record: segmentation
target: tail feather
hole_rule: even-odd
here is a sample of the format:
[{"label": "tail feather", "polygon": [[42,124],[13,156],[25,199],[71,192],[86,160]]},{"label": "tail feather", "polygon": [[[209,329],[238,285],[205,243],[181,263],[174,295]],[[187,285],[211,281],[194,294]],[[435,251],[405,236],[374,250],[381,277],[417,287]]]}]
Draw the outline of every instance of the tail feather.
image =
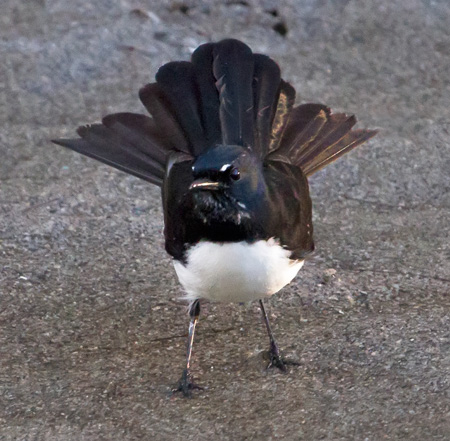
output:
[{"label": "tail feather", "polygon": [[282,140],[284,137],[287,126],[295,100],[296,93],[294,88],[288,83],[283,80],[280,81],[278,99],[276,103],[276,109],[272,125],[272,129],[269,146],[268,147],[268,154],[278,149]]},{"label": "tail feather", "polygon": [[[153,174],[159,177],[163,176],[164,172],[164,166],[150,156],[140,150],[132,143],[130,139],[126,139],[121,137],[118,132],[112,131],[103,125],[97,124],[89,126],[82,126],[76,131],[81,137],[97,146],[97,151],[99,155],[104,151],[105,153],[114,152],[114,157],[123,162],[131,168],[143,168],[144,163]],[[127,142],[127,148],[123,149],[123,142]]]},{"label": "tail feather", "polygon": [[356,119],[354,115],[349,117],[344,114],[337,114],[335,115],[329,115],[322,129],[317,134],[315,138],[306,146],[300,150],[300,153],[296,159],[296,162],[300,164],[306,164],[314,160],[318,153],[338,143],[351,129],[356,123]]},{"label": "tail feather", "polygon": [[376,134],[373,130],[351,130],[356,122],[356,117],[343,114],[333,115],[328,107],[320,104],[304,104],[294,108],[295,89],[281,78],[279,66],[267,56],[253,53],[250,48],[240,41],[230,39],[215,43],[207,43],[198,47],[192,55],[191,62],[171,62],[161,67],[156,76],[156,83],[147,84],[139,92],[140,99],[152,117],[128,113],[108,115],[102,120],[103,124],[80,127],[78,131],[81,139],[63,139],[55,142],[161,186],[165,173],[165,168],[172,153],[182,152],[185,158],[192,159],[218,144],[239,145],[252,150],[263,160],[288,162],[301,168],[306,175],[311,175]]},{"label": "tail feather", "polygon": [[92,143],[84,139],[78,139],[64,139],[52,140],[53,143],[69,148],[72,150],[111,166],[119,170],[137,177],[159,186],[162,186],[162,178],[156,176],[160,173],[150,173],[141,166],[131,167],[128,160],[125,161],[116,155],[108,153],[106,156],[103,152],[99,154],[94,150],[92,148]]},{"label": "tail feather", "polygon": [[129,142],[142,152],[149,156],[160,164],[165,164],[170,153],[170,149],[164,145],[166,145],[165,139],[155,126],[152,119],[144,115],[129,113],[118,113],[108,115],[102,119],[103,125],[107,127],[117,134],[121,138],[122,142]]},{"label": "tail feather", "polygon": [[[141,150],[142,145],[138,147],[128,138],[123,138],[118,132],[100,124],[79,127],[77,131],[81,138],[79,139],[67,139],[55,140],[53,142],[93,158],[133,175],[158,185],[162,185],[165,171],[165,167],[159,162]],[[149,145],[150,150],[154,147]]]},{"label": "tail feather", "polygon": [[156,81],[170,105],[171,112],[181,128],[189,144],[189,151],[195,156],[199,154],[207,148],[207,146],[200,114],[200,105],[199,92],[196,80],[196,73],[193,64],[189,62],[171,62],[162,66],[158,71],[156,75]]},{"label": "tail feather", "polygon": [[268,159],[287,161],[299,166],[308,177],[362,143],[374,136],[377,132],[372,130],[351,130],[357,121],[355,115],[349,116],[342,114],[333,114],[328,107],[318,104],[304,104],[293,109],[285,133],[280,143],[280,147],[269,155]]},{"label": "tail feather", "polygon": [[164,134],[166,141],[171,149],[174,151],[180,151],[187,154],[190,154],[189,143],[182,129],[174,116],[174,111],[171,104],[157,83],[151,83],[140,89],[139,94],[141,101],[152,116],[156,126],[158,127],[160,133]]},{"label": "tail feather", "polygon": [[285,129],[277,149],[272,150],[285,153],[292,150],[293,146],[298,145],[297,139],[302,133],[307,125],[322,111],[324,112],[327,118],[331,112],[329,108],[320,104],[304,104],[294,108],[288,115]]},{"label": "tail feather", "polygon": [[[272,156],[281,156],[289,159],[289,161],[296,165],[301,166],[301,160],[302,154],[306,151],[308,147],[316,138],[326,123],[327,121],[327,116],[325,110],[319,110],[317,114],[304,124],[300,131],[292,132],[293,138],[289,143],[284,141],[284,137],[280,148],[273,153]],[[286,135],[290,135],[292,131],[288,130]]]},{"label": "tail feather", "polygon": [[254,144],[252,149],[262,158],[266,156],[269,147],[273,121],[277,110],[277,102],[279,101],[281,76],[279,67],[274,61],[267,56],[259,54],[254,54],[253,91],[254,123]]},{"label": "tail feather", "polygon": [[206,141],[208,147],[213,146],[222,142],[222,137],[221,124],[219,116],[219,94],[215,84],[216,79],[213,74],[212,66],[213,62],[215,44],[211,43],[207,43],[198,47],[192,54],[191,61],[194,67],[197,87],[199,92],[200,113]]},{"label": "tail feather", "polygon": [[214,57],[212,67],[214,76],[216,80],[216,86],[219,92],[219,114],[222,132],[222,143],[226,145],[239,145],[250,148],[254,145],[253,120],[253,99],[252,88],[254,64],[253,55],[249,47],[240,41],[228,39],[215,44],[213,53]]},{"label": "tail feather", "polygon": [[365,142],[377,134],[378,130],[369,130],[359,129],[347,133],[339,142],[332,146],[325,147],[317,156],[303,166],[303,170],[306,176],[310,176],[311,175],[333,162],[359,145]]}]

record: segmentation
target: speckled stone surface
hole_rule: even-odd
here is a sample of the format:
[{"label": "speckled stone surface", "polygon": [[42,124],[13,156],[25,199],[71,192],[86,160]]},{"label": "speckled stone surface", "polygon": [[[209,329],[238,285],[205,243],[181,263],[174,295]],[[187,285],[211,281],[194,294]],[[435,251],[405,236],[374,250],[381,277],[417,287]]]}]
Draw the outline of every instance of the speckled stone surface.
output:
[{"label": "speckled stone surface", "polygon": [[[0,26],[0,440],[320,440],[450,440],[450,254],[449,250],[450,188],[450,3],[445,0],[359,0],[223,1],[48,0],[3,0]],[[169,396],[183,365],[188,318],[171,262],[164,252],[159,189],[50,143],[49,139],[74,135],[75,128],[113,111],[144,111],[137,98],[138,88],[152,80],[159,65],[171,60],[186,59],[197,45],[229,36],[240,38],[256,51],[267,53],[279,61],[284,77],[298,89],[298,102],[315,101],[358,116],[360,127],[380,128],[379,136],[311,178],[317,251],[292,284],[268,302],[273,329],[286,355],[300,363],[285,374],[265,370],[264,351],[268,344],[257,305],[205,304],[194,349],[193,374],[205,389],[190,400]]]}]

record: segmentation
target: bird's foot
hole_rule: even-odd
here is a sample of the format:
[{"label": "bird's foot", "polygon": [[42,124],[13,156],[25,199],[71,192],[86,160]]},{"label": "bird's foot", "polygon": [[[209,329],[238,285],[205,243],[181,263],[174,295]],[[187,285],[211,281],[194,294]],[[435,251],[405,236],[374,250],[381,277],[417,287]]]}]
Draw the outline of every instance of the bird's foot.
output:
[{"label": "bird's foot", "polygon": [[267,369],[275,367],[281,370],[279,371],[286,372],[287,370],[287,366],[291,365],[298,366],[301,364],[297,362],[292,360],[282,358],[279,350],[276,345],[271,345],[269,352],[269,363]]},{"label": "bird's foot", "polygon": [[199,386],[192,382],[190,373],[188,369],[184,369],[180,380],[177,386],[177,387],[172,390],[172,394],[174,394],[178,392],[182,393],[184,397],[188,398],[192,398],[192,390],[203,390],[203,388]]}]

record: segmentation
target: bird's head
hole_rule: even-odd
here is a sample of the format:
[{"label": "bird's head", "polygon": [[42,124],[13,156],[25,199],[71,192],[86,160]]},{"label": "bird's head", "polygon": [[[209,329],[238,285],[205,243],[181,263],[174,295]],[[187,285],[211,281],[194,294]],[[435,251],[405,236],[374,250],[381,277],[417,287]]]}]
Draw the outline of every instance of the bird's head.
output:
[{"label": "bird's head", "polygon": [[214,148],[209,150],[197,158],[192,167],[192,171],[194,180],[190,186],[190,191],[198,193],[208,192],[221,193],[231,197],[242,204],[250,201],[259,195],[264,191],[264,182],[262,174],[262,165],[258,158],[250,151],[240,146],[219,145]]},{"label": "bird's head", "polygon": [[260,159],[249,150],[241,146],[218,145],[198,157],[192,167],[193,180],[189,188],[195,207],[195,211],[203,224],[215,225],[220,224],[234,225],[242,227],[250,222],[257,224],[262,221],[264,208],[266,189],[263,173],[263,167]]}]

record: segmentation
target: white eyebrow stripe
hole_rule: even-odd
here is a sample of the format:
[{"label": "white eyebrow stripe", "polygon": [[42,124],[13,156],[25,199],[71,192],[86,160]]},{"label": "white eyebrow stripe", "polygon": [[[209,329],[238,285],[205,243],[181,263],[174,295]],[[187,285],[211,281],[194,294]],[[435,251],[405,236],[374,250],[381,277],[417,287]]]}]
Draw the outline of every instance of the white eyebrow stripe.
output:
[{"label": "white eyebrow stripe", "polygon": [[225,164],[220,168],[220,172],[224,172],[225,171],[232,166],[230,165],[232,164]]}]

